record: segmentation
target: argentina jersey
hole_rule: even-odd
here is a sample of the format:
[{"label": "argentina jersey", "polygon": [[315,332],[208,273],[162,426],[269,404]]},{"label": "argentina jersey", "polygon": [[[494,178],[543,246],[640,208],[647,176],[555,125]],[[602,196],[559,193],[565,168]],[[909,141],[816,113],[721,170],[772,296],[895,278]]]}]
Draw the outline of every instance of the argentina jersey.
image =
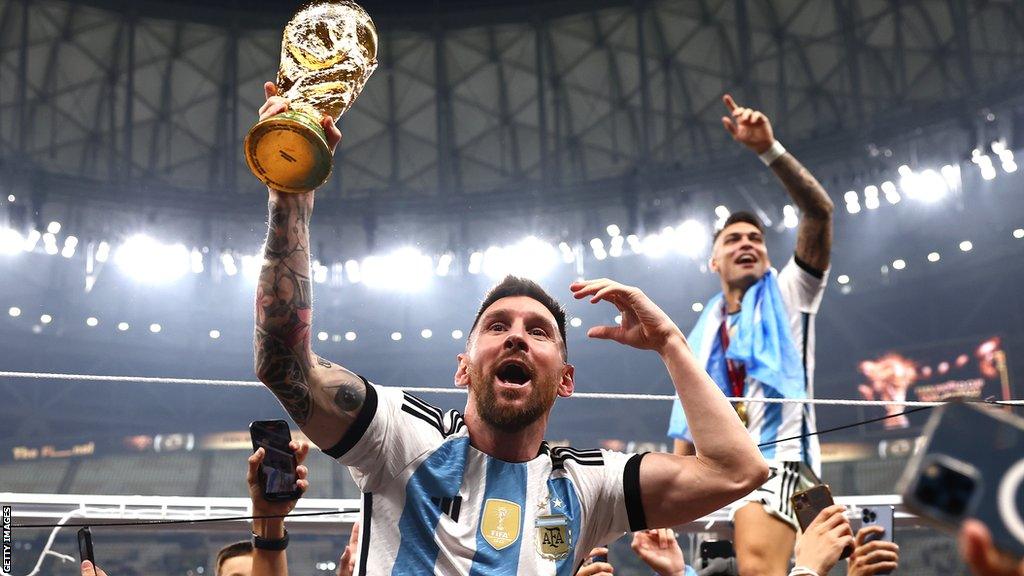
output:
[{"label": "argentina jersey", "polygon": [[403,391],[368,384],[365,406],[342,441],[325,452],[350,468],[351,474],[363,493],[360,551],[356,575],[573,575],[592,547],[618,539],[625,532],[646,528],[639,493],[639,472],[642,455],[541,445],[538,455],[528,462],[512,463],[493,458],[473,447],[462,414],[453,410],[444,412]]}]

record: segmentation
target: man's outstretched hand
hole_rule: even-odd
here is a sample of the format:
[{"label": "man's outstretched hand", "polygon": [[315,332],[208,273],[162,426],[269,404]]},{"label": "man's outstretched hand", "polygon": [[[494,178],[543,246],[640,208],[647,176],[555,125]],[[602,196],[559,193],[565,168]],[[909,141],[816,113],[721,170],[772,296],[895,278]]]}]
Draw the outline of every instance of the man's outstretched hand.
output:
[{"label": "man's outstretched hand", "polygon": [[590,338],[608,339],[637,348],[663,352],[670,343],[677,338],[681,342],[686,341],[677,325],[651,300],[638,288],[624,285],[608,279],[578,281],[570,285],[574,298],[581,299],[589,296],[591,303],[606,301],[615,306],[621,314],[621,324],[617,326],[599,326],[590,328],[587,334]]},{"label": "man's outstretched hand", "polygon": [[751,108],[739,107],[730,94],[725,94],[722,99],[730,114],[721,118],[724,127],[736,141],[746,146],[758,154],[762,154],[772,146],[774,139],[772,127],[767,117],[761,112]]},{"label": "man's outstretched hand", "polygon": [[[278,95],[278,90],[276,86],[273,82],[265,82],[264,87],[266,101],[259,111],[259,118],[261,121],[275,115],[288,110],[290,106],[290,100]],[[334,123],[334,119],[331,116],[325,115],[320,118],[320,124],[326,135],[328,144],[331,150],[332,155],[342,137],[341,132]]]}]

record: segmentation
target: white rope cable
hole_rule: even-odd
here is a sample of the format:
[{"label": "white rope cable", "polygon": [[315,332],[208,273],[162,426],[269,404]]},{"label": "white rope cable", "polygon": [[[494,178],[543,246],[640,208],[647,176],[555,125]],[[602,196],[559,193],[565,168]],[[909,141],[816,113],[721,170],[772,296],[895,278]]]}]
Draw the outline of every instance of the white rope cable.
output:
[{"label": "white rope cable", "polygon": [[[264,387],[263,383],[256,381],[212,379],[96,375],[78,374],[0,371],[0,378],[31,379],[48,379],[75,381],[130,382],[152,384],[172,384],[249,387]],[[914,407],[937,406],[948,403],[943,401],[926,402],[922,401],[908,401],[833,399],[747,398],[728,398],[732,402],[757,402],[773,404],[801,404],[855,406],[901,406]],[[579,392],[573,394],[571,398],[654,401],[670,401],[675,399],[676,395],[626,393]],[[444,394],[465,394],[467,390],[458,388],[410,387],[394,387],[408,392]],[[1024,404],[1024,400],[999,400],[998,404],[1019,406]]]}]

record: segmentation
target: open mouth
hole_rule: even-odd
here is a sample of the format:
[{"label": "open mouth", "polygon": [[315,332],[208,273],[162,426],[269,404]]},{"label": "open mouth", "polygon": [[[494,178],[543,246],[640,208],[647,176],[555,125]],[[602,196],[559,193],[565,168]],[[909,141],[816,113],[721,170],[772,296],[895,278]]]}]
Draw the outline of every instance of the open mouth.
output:
[{"label": "open mouth", "polygon": [[496,376],[501,384],[511,387],[523,387],[530,383],[532,376],[531,372],[528,366],[519,361],[513,360],[508,360],[501,364],[496,372]]},{"label": "open mouth", "polygon": [[757,262],[757,258],[753,255],[748,253],[740,256],[735,260],[735,264],[754,264]]}]

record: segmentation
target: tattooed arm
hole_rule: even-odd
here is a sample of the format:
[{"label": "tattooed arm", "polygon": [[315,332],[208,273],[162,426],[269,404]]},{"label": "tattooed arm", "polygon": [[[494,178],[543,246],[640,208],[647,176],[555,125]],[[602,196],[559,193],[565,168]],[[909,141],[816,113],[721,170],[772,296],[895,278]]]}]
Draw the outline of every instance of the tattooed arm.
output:
[{"label": "tattooed arm", "polygon": [[[366,393],[363,381],[353,373],[314,354],[311,347],[312,285],[310,273],[309,224],[314,202],[313,193],[292,194],[269,190],[269,228],[264,250],[264,260],[258,284],[255,311],[254,358],[256,375],[278,398],[295,422],[310,439],[324,450],[339,442],[362,408]],[[266,85],[267,102],[260,111],[261,119],[288,109],[288,101],[277,96],[272,83]],[[325,117],[321,122],[333,147],[341,138],[331,118]]]},{"label": "tattooed arm", "polygon": [[[793,201],[802,213],[795,253],[800,260],[816,270],[823,271],[829,266],[832,238],[832,220],[834,205],[827,193],[814,176],[789,153],[785,153],[771,164],[771,169],[782,182]],[[758,154],[766,152],[775,142],[771,123],[763,113],[754,109],[739,107],[728,93],[722,98],[731,115],[722,117],[723,125],[733,138]]]}]

